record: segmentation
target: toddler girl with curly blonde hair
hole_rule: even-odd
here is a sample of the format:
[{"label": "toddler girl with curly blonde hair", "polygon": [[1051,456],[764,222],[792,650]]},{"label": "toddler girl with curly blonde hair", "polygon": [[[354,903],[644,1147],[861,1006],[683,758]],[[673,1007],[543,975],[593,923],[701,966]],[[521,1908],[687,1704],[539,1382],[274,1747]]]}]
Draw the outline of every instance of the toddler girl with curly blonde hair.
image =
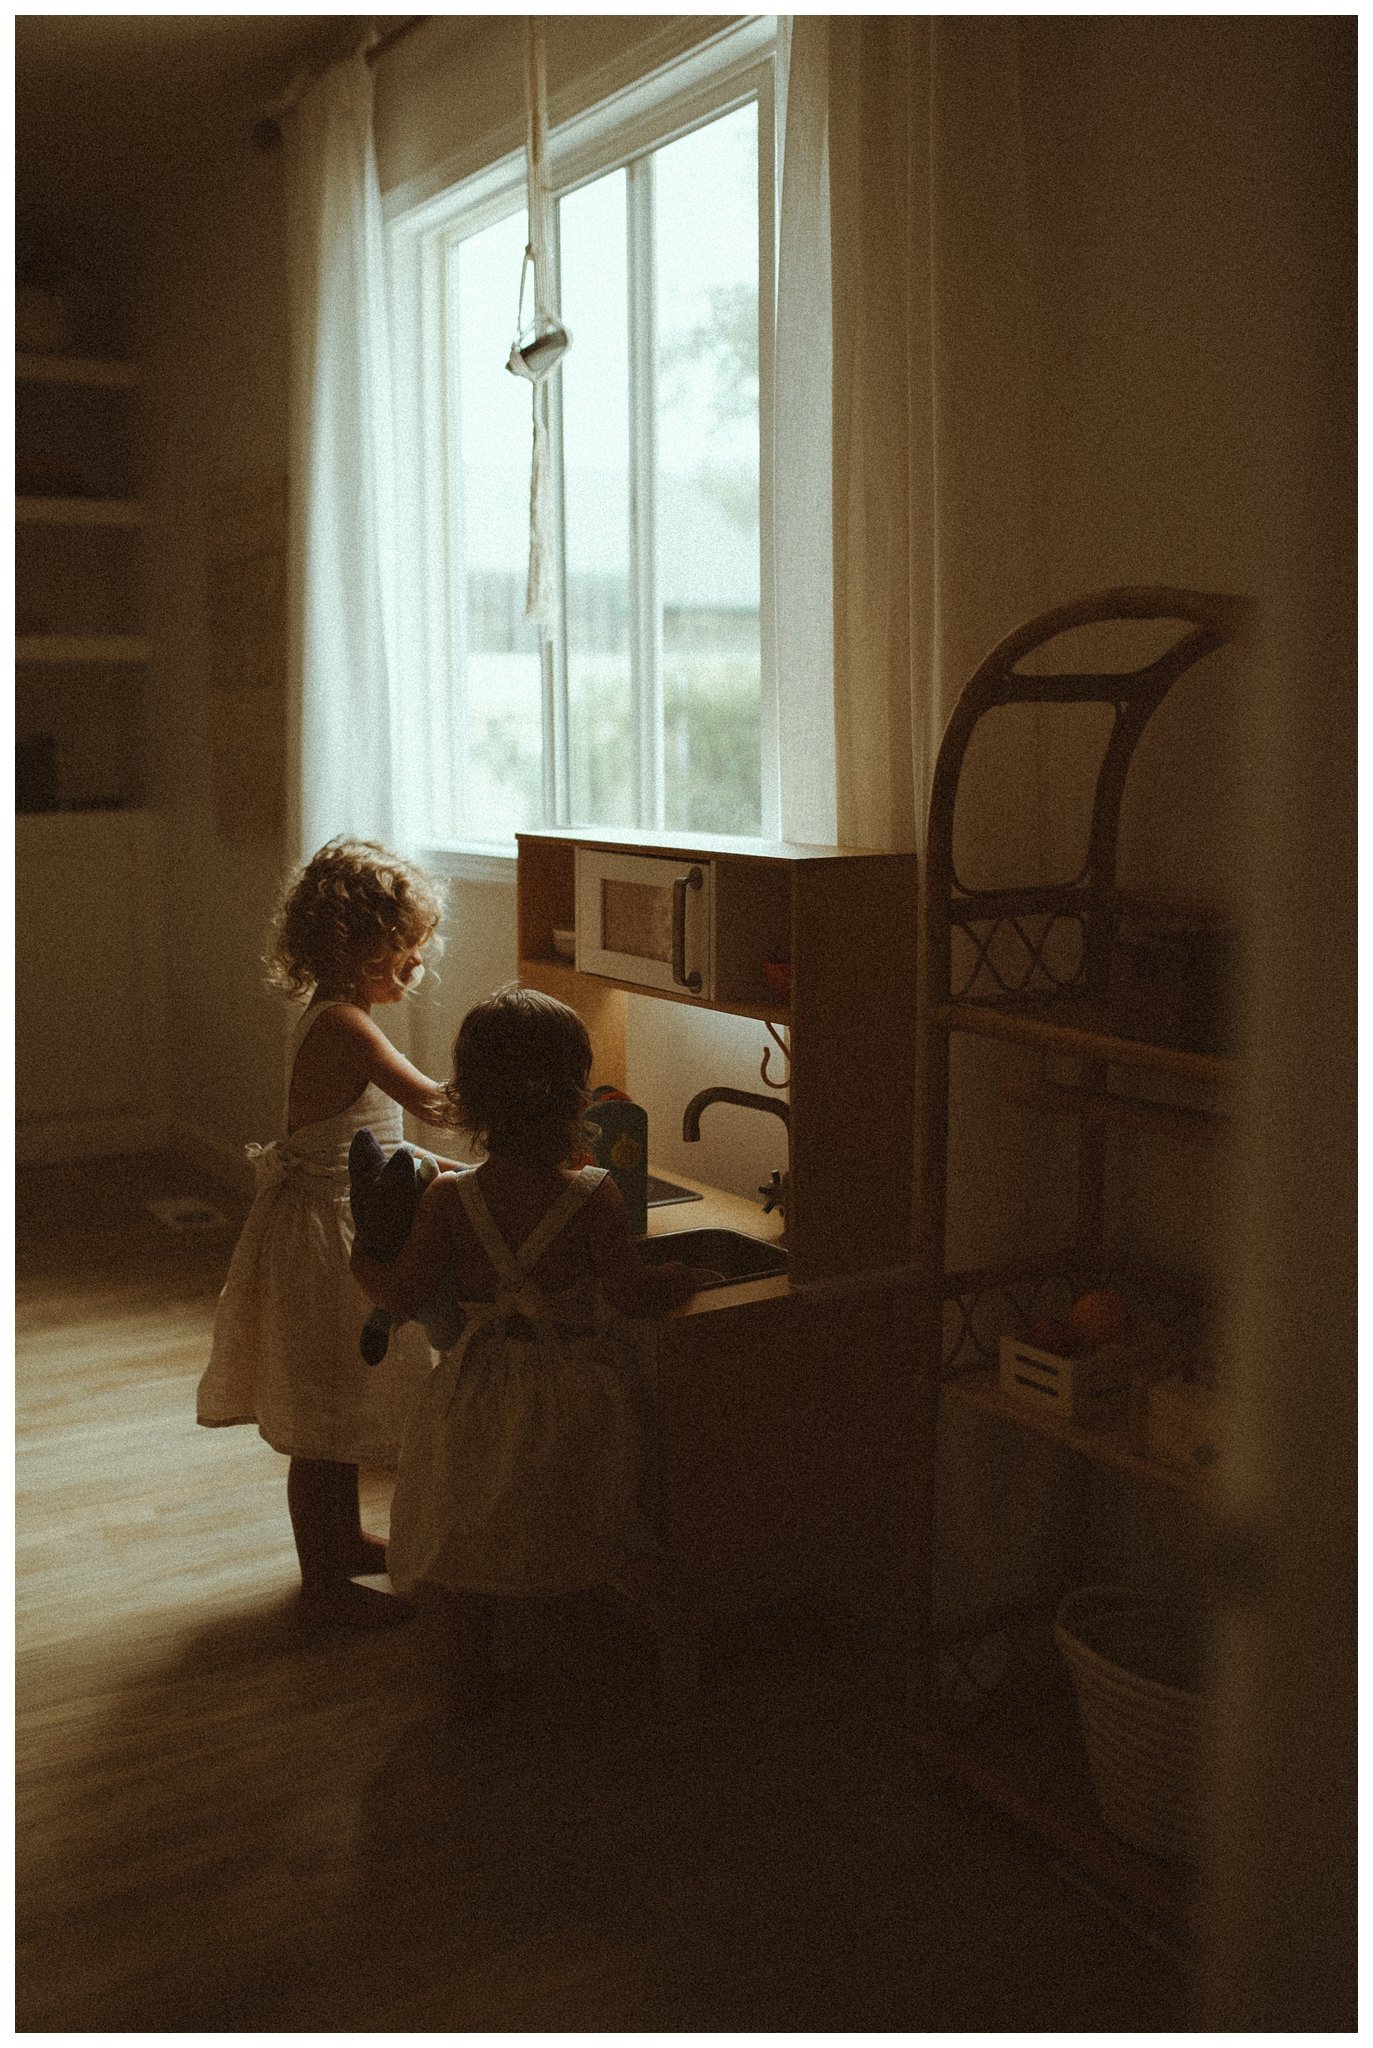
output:
[{"label": "toddler girl with curly blonde hair", "polygon": [[358,1348],[370,1305],[349,1273],[348,1157],[353,1136],[368,1127],[388,1154],[401,1142],[403,1110],[440,1127],[452,1120],[443,1089],[392,1046],[371,1011],[399,1003],[422,979],[424,953],[434,948],[443,908],[440,886],[418,867],[374,842],[342,838],[330,841],[292,878],[273,922],[267,977],[286,997],[306,1005],[293,1030],[283,1138],[250,1148],[257,1190],[218,1305],[210,1361],[198,1388],[197,1420],[208,1427],[252,1422],[272,1448],[288,1457],[287,1500],[302,1581],[303,1619],[374,1628],[404,1618],[404,1608],[388,1594],[352,1582],[385,1571],[385,1546],[361,1532],[357,1468],[395,1465],[409,1407],[428,1374],[433,1358],[417,1324],[397,1331],[383,1366],[367,1367]]}]

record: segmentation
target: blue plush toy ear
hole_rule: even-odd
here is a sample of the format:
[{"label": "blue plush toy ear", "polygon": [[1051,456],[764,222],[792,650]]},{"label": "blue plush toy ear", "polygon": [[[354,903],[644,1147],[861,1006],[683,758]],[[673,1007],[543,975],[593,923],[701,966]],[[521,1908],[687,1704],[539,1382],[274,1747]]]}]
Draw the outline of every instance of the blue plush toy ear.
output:
[{"label": "blue plush toy ear", "polygon": [[359,1351],[365,1362],[373,1366],[381,1363],[387,1355],[393,1322],[392,1316],[384,1309],[374,1308],[365,1321],[359,1339]]},{"label": "blue plush toy ear", "polygon": [[433,1177],[431,1162],[407,1145],[401,1144],[388,1160],[370,1131],[364,1128],[355,1133],[349,1153],[350,1205],[359,1240],[365,1253],[385,1263],[396,1258],[411,1228],[425,1180]]},{"label": "blue plush toy ear", "polygon": [[386,1163],[386,1156],[370,1129],[363,1127],[356,1132],[351,1142],[349,1155],[350,1197],[355,1196],[359,1188],[367,1188],[380,1174]]}]

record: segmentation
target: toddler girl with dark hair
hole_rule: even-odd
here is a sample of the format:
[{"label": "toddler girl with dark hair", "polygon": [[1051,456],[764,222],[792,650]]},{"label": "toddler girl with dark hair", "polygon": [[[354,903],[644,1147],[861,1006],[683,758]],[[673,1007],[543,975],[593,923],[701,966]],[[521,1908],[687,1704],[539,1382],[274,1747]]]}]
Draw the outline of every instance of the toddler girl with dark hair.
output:
[{"label": "toddler girl with dark hair", "polygon": [[370,1259],[355,1244],[352,1269],[369,1296],[397,1315],[413,1313],[451,1264],[466,1317],[462,1339],[441,1357],[405,1433],[393,1504],[387,1563],[393,1584],[402,1595],[424,1587],[446,1602],[455,1627],[478,1664],[486,1657],[496,1596],[560,1594],[619,1583],[652,1551],[641,1503],[641,1351],[630,1319],[664,1314],[714,1275],[676,1263],[647,1266],[630,1235],[622,1198],[607,1171],[574,1167],[592,1052],[581,1018],[551,997],[511,984],[471,1010],[460,1028],[447,1090],[455,1121],[488,1155],[475,1172],[442,1175],[424,1191],[409,1239],[391,1265]]}]

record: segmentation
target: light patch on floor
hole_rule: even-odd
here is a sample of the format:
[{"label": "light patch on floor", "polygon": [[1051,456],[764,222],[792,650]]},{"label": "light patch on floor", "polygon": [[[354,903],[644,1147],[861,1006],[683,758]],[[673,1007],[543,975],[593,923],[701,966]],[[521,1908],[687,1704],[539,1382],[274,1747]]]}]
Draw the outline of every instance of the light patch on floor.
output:
[{"label": "light patch on floor", "polygon": [[181,1196],[148,1200],[145,1204],[146,1210],[167,1227],[180,1232],[191,1233],[226,1231],[233,1227],[231,1220],[211,1204],[199,1197]]}]

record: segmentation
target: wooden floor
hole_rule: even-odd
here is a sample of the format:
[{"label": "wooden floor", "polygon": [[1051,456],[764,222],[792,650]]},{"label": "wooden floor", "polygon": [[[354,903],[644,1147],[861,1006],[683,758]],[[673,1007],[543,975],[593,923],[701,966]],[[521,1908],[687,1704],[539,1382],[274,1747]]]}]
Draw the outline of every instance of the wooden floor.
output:
[{"label": "wooden floor", "polygon": [[[1036,1842],[921,1773],[857,1642],[835,1616],[774,1617],[715,1641],[700,1718],[672,1727],[655,1715],[649,1652],[628,1624],[593,1600],[512,1612],[499,1640],[514,1696],[494,1719],[465,1722],[445,1703],[424,1621],[372,1638],[298,1632],[282,1461],[250,1430],[197,1430],[192,1405],[233,1234],[177,1235],[143,1210],[145,1196],[202,1192],[153,1160],[18,1175],[17,2028],[21,2031],[1175,2031],[1193,2024],[1179,1968],[1063,1880]],[[371,1525],[383,1526],[388,1488],[380,1476],[368,1486]]]}]

